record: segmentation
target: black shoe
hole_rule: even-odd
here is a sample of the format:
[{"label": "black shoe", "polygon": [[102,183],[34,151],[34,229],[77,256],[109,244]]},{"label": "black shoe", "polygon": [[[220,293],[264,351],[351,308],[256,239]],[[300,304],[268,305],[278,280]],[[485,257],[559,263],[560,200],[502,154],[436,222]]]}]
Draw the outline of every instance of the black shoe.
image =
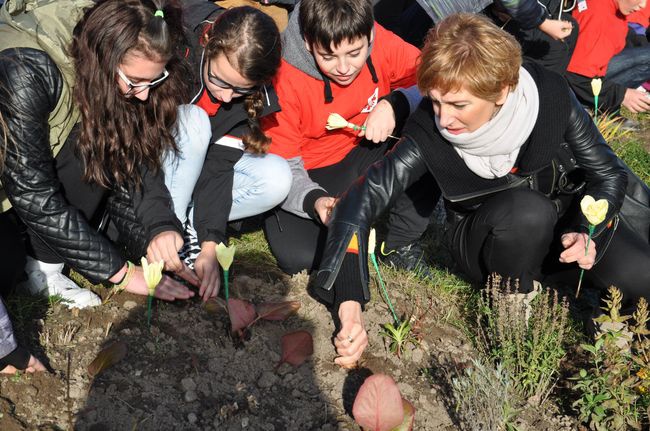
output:
[{"label": "black shoe", "polygon": [[385,264],[393,268],[406,270],[414,272],[419,277],[425,279],[434,279],[433,274],[431,269],[424,258],[424,252],[418,241],[413,243],[393,249],[389,251],[384,251],[384,244],[382,244],[381,251],[379,255],[381,261]]}]

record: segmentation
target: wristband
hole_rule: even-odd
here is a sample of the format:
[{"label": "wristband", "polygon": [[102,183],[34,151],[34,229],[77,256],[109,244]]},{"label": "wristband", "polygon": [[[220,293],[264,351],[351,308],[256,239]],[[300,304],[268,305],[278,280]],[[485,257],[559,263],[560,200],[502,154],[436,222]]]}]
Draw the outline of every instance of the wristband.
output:
[{"label": "wristband", "polygon": [[132,262],[128,261],[127,262],[127,270],[124,276],[120,282],[113,285],[113,288],[118,292],[120,292],[124,290],[129,283],[133,276],[135,272],[135,266]]}]

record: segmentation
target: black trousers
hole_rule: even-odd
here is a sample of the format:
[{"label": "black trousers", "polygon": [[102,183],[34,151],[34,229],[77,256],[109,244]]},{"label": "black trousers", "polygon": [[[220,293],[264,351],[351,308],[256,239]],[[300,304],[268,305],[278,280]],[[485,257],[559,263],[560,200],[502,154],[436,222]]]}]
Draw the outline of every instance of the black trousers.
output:
[{"label": "black trousers", "polygon": [[[576,264],[563,264],[559,262],[559,255],[563,249],[560,242],[561,233],[566,230],[575,214],[571,209],[559,219],[553,203],[541,193],[527,189],[513,189],[498,194],[488,199],[474,212],[455,225],[449,233],[450,247],[457,263],[468,276],[478,282],[484,282],[489,274],[494,273],[520,280],[520,291],[525,292],[532,288],[532,280],[547,281],[557,281],[577,285],[579,270]],[[643,297],[650,299],[650,243],[620,223],[611,242],[594,267],[585,272],[585,280],[602,289],[613,285],[619,288],[628,299]],[[598,240],[595,240],[597,254],[599,250]]]},{"label": "black trousers", "polygon": [[13,214],[10,212],[0,214],[0,294],[5,297],[12,290],[22,274],[26,261],[26,255],[22,232],[21,228]]},{"label": "black trousers", "polygon": [[[69,205],[80,211],[88,221],[97,225],[99,221],[95,217],[102,217],[99,210],[108,194],[108,190],[99,186],[89,184],[83,181],[83,162],[76,157],[70,141],[76,139],[76,135],[72,134],[55,158],[57,176],[60,183],[60,190]],[[62,259],[42,240],[31,230],[27,228],[27,253],[38,260],[48,263],[62,263]]]},{"label": "black trousers", "polygon": [[[280,268],[288,274],[294,274],[305,269],[311,270],[317,268],[321,258],[327,234],[326,227],[314,220],[302,218],[283,210],[278,210],[268,214],[264,222],[264,230],[267,240]],[[390,211],[386,244],[390,248],[406,245],[418,239],[426,229],[435,204],[431,199],[430,191],[433,186],[433,176],[426,174],[409,188],[397,201]],[[376,144],[370,143],[364,140],[340,162],[333,165],[308,171],[310,177],[328,192],[332,196],[337,196],[344,192],[359,176],[363,175],[369,166],[382,158],[390,143]]]}]

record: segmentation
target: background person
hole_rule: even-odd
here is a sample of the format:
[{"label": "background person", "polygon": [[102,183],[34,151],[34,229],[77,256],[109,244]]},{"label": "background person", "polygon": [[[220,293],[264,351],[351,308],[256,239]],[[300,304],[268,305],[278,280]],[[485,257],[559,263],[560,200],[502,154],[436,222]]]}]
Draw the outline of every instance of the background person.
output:
[{"label": "background person", "polygon": [[[182,38],[180,10],[168,1],[132,0],[107,0],[98,2],[62,0],[4,4],[0,12],[0,82],[8,95],[2,107],[11,145],[7,150],[2,181],[3,211],[10,207],[27,228],[28,243],[27,282],[31,290],[62,296],[70,305],[81,307],[99,304],[99,299],[91,292],[81,288],[60,273],[64,263],[91,281],[109,281],[134,293],[147,295],[147,287],[140,268],[127,263],[115,245],[91,226],[90,221],[97,218],[100,205],[106,196],[119,189],[132,189],[135,212],[145,220],[151,248],[163,255],[175,247],[181,232],[160,172],[162,155],[177,148],[173,137],[177,126],[177,108],[184,89],[182,64],[174,54]],[[164,277],[156,290],[156,297],[169,300],[192,297],[190,290],[168,277]],[[196,283],[196,277],[183,267],[177,269],[179,274]],[[147,180],[146,172],[156,173],[156,182]]]}]

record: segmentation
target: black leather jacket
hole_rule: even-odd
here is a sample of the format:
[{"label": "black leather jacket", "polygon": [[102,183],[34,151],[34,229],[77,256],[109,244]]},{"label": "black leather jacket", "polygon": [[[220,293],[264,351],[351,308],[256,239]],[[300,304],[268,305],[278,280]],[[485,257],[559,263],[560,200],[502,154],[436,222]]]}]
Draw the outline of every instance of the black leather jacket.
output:
[{"label": "black leather jacket", "polygon": [[[26,225],[54,250],[68,266],[93,281],[106,281],[125,264],[125,259],[113,243],[91,226],[83,215],[66,201],[62,193],[48,136],[48,117],[57,104],[61,93],[62,77],[55,63],[44,51],[28,48],[6,49],[0,53],[0,83],[4,88],[6,97],[3,101],[3,115],[6,120],[12,142],[7,149],[4,170],[1,177],[2,185],[16,212]],[[147,185],[152,193],[117,193],[112,197],[123,204],[113,207],[113,215],[121,219],[118,225],[123,238],[137,239],[138,252],[141,256],[146,239],[159,232],[172,229],[180,230],[180,225],[171,209],[170,198],[161,176],[153,176]],[[141,222],[139,227],[133,223],[137,220],[148,220],[147,227]],[[65,145],[71,145],[72,134]]]},{"label": "black leather jacket", "polygon": [[[357,232],[359,239],[359,262],[364,300],[369,300],[367,256],[367,238],[371,225],[385,209],[389,207],[400,194],[424,174],[429,171],[424,153],[421,148],[427,142],[416,142],[406,131],[405,136],[385,158],[371,166],[364,177],[359,178],[341,198],[334,211],[321,264],[315,282],[317,287],[327,290],[331,289],[344,258],[348,244],[353,234]],[[565,140],[578,166],[585,172],[586,192],[596,197],[606,197],[610,204],[608,218],[617,215],[624,200],[627,182],[626,167],[607,145],[590,118],[571,93],[568,126],[564,133]],[[432,191],[432,199],[437,201],[441,193],[438,188]],[[576,219],[576,230],[585,230],[579,227],[585,222]],[[449,201],[445,199],[445,203],[449,206]],[[432,172],[435,178],[437,172]]]}]

